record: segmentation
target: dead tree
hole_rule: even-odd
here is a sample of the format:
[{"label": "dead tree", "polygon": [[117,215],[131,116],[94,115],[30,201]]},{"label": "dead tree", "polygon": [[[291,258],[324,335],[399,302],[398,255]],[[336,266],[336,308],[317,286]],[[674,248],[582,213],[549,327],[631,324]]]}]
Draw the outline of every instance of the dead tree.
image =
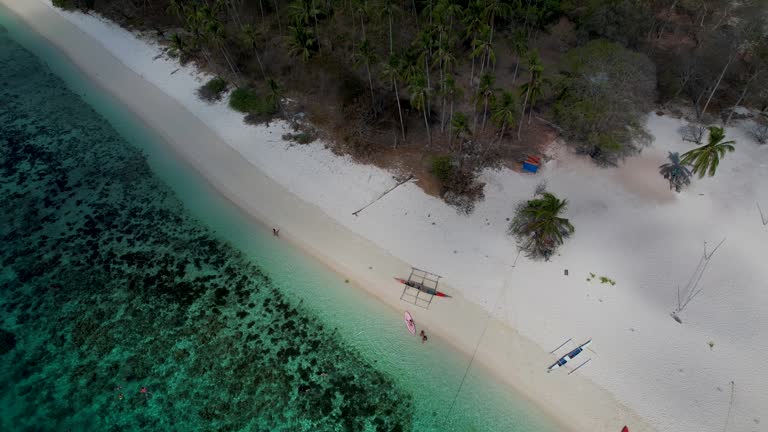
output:
[{"label": "dead tree", "polygon": [[703,254],[693,274],[683,290],[681,291],[680,286],[677,287],[677,308],[670,314],[678,323],[682,324],[682,320],[679,315],[702,290],[703,288],[699,286],[701,280],[713,256],[726,239],[724,237],[711,252],[708,252],[706,240],[704,243],[704,249]]}]

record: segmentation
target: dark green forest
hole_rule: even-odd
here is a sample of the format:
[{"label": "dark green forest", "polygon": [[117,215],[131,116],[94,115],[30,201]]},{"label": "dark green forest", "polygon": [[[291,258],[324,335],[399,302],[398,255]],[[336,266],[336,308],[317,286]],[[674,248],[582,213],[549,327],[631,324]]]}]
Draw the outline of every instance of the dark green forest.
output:
[{"label": "dark green forest", "polygon": [[152,32],[181,63],[192,62],[219,77],[199,90],[200,97],[213,101],[232,88],[229,104],[251,122],[263,122],[277,116],[293,121],[296,131],[288,137],[304,143],[323,135],[339,153],[351,154],[359,160],[418,173],[423,188],[466,210],[483,192],[475,177],[481,168],[503,164],[512,166],[528,155],[537,154],[558,135],[599,164],[611,164],[640,151],[650,140],[643,117],[654,110],[695,119],[703,124],[732,122],[734,106],[741,105],[765,111],[768,105],[768,2],[756,0],[352,0],[54,0],[59,7],[94,10],[130,28]]}]

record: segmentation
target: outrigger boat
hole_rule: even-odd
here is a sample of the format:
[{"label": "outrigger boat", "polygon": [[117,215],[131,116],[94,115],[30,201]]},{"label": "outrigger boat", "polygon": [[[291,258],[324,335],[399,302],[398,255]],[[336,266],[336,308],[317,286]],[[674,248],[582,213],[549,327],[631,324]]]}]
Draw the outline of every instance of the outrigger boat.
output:
[{"label": "outrigger boat", "polygon": [[450,298],[450,296],[442,292],[435,290],[437,289],[430,288],[421,283],[413,281],[406,280],[401,278],[393,278],[397,281],[409,287],[415,288],[422,292],[439,297],[443,297]]},{"label": "outrigger boat", "polygon": [[593,339],[591,339],[579,346],[562,357],[549,367],[547,371],[548,373],[554,370],[563,366],[571,360],[577,356],[588,347],[591,343]]}]

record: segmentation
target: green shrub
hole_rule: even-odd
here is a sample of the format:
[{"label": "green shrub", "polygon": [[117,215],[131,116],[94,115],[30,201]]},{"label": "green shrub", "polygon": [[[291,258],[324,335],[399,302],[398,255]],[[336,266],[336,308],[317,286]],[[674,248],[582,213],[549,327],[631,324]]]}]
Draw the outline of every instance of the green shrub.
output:
[{"label": "green shrub", "polygon": [[229,103],[230,107],[236,111],[248,114],[267,115],[271,115],[277,113],[277,107],[274,103],[270,103],[267,98],[260,96],[257,92],[252,89],[242,88],[238,88],[232,92]]},{"label": "green shrub", "polygon": [[454,169],[450,156],[437,156],[432,159],[431,173],[437,177],[442,183],[448,182],[452,177]]},{"label": "green shrub", "polygon": [[473,210],[476,202],[484,199],[484,184],[478,181],[476,172],[472,170],[455,166],[454,165],[450,156],[445,155],[441,156],[437,156],[432,159],[431,173],[437,177],[441,183],[441,196],[446,203],[456,208],[459,213],[466,214],[470,214]]},{"label": "green shrub", "polygon": [[210,80],[204,85],[199,88],[197,92],[199,97],[204,100],[211,103],[221,100],[223,94],[227,88],[227,83],[223,78],[217,77]]},{"label": "green shrub", "polygon": [[64,9],[73,9],[75,6],[72,0],[53,0],[52,2],[53,6]]}]

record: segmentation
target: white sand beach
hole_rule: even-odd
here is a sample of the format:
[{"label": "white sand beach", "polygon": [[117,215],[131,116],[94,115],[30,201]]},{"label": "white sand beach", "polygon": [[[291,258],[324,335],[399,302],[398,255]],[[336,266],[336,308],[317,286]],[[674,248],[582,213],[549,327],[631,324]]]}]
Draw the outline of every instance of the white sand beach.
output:
[{"label": "white sand beach", "polygon": [[[754,432],[766,430],[768,422],[768,375],[761,358],[768,344],[768,232],[757,206],[768,216],[768,145],[760,146],[746,134],[750,121],[734,122],[726,131],[727,138],[736,140],[736,151],[723,159],[716,177],[694,181],[691,187],[677,195],[657,172],[668,151],[685,152],[693,146],[681,140],[678,130],[685,121],[650,114],[647,126],[656,139],[650,147],[618,168],[600,168],[559,144],[538,175],[525,175],[506,170],[484,172],[486,199],[467,217],[408,183],[354,217],[352,213],[395,184],[391,173],[334,155],[320,142],[292,146],[281,139],[285,126],[278,122],[269,127],[249,126],[223,102],[211,106],[199,100],[194,91],[208,78],[164,55],[159,45],[94,16],[55,10],[47,0],[0,0],[63,52],[91,78],[137,114],[224,195],[266,225],[279,228],[281,235],[398,310],[410,310],[418,323],[470,355],[478,347],[474,367],[484,367],[526,396],[570,430],[612,432],[627,424],[631,431]],[[531,196],[535,186],[545,179],[550,190],[569,201],[567,214],[577,231],[550,262],[533,262],[518,254],[514,241],[505,232],[516,202]],[[443,275],[442,288],[455,297],[435,300],[427,311],[400,301],[401,287],[391,278],[406,275],[411,265]],[[564,369],[548,375],[545,369],[556,359],[547,353],[571,337],[577,343],[593,338],[591,361],[571,376]],[[684,289],[697,274],[705,246],[710,253],[723,240],[696,285],[701,291],[680,314],[682,325],[669,315],[677,307],[677,287]],[[600,283],[600,275],[612,279],[616,285]],[[488,313],[493,316],[485,332]]]}]

